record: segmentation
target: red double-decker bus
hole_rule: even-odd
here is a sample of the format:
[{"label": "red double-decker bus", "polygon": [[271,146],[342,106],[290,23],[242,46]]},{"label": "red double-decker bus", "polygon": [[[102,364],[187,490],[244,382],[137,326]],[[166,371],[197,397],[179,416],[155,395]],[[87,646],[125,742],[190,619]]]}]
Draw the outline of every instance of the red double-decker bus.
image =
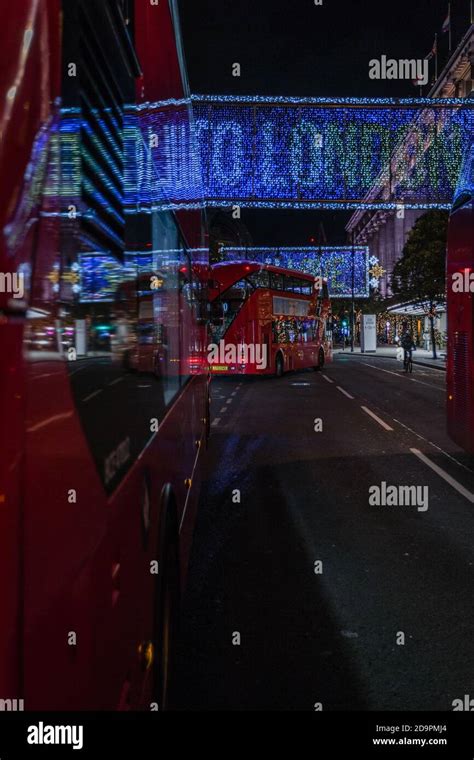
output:
[{"label": "red double-decker bus", "polygon": [[447,408],[448,430],[452,439],[468,452],[474,453],[474,270],[474,145],[471,145],[466,154],[461,173],[460,181],[450,219],[448,234],[447,279],[448,353],[447,362]]},{"label": "red double-decker bus", "polygon": [[213,375],[251,374],[263,374],[280,376],[286,371],[308,368],[321,369],[332,359],[331,305],[326,281],[304,273],[248,261],[215,264],[211,269],[211,280],[209,294],[213,313],[212,342],[209,347],[209,365]]},{"label": "red double-decker bus", "polygon": [[199,486],[199,458],[208,428],[208,373],[205,367],[207,328],[203,307],[208,262],[190,252],[203,244],[202,214],[124,207],[124,118],[126,105],[187,96],[175,2],[131,2],[119,0],[25,0],[4,7],[0,49],[0,453],[0,699],[1,709],[161,709],[167,706],[176,616],[188,559]]}]

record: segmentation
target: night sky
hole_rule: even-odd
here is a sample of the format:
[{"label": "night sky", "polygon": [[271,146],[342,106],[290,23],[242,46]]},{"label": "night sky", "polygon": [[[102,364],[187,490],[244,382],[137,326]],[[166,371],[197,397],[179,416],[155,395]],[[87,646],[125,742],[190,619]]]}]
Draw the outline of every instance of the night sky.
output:
[{"label": "night sky", "polygon": [[[448,35],[440,32],[448,10],[448,0],[323,0],[323,6],[315,6],[312,0],[179,0],[179,5],[190,86],[192,93],[246,94],[312,96],[410,97],[420,94],[410,81],[368,79],[369,60],[384,55],[397,59],[424,58],[432,48],[435,32],[438,32],[439,72],[448,56]],[[331,243],[345,242],[344,226],[349,214],[344,212],[243,210],[242,219],[249,229],[256,245],[307,245],[310,237],[316,234],[321,219]],[[451,5],[453,49],[468,28],[470,19],[470,0],[454,0]],[[235,61],[241,64],[241,78],[232,77],[232,65]],[[430,77],[434,72],[434,63],[430,62]]]}]

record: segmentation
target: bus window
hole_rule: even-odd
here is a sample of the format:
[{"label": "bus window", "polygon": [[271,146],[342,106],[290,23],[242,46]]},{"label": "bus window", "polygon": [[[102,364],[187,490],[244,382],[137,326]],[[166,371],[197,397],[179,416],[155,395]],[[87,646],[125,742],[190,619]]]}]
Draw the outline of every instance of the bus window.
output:
[{"label": "bus window", "polygon": [[250,283],[245,278],[236,282],[232,286],[222,293],[221,298],[223,317],[223,321],[220,325],[218,319],[212,320],[218,324],[213,324],[211,331],[214,342],[218,343],[240,310],[253,289]]},{"label": "bus window", "polygon": [[180,256],[179,275],[179,285],[180,291],[189,307],[192,308],[194,303],[194,296],[192,276],[191,265],[189,254],[183,249]]},{"label": "bus window", "polygon": [[181,330],[180,339],[181,348],[180,353],[180,368],[179,377],[181,385],[185,384],[189,378],[190,369],[194,347],[194,330],[192,326],[192,318],[196,311],[195,298],[195,292],[193,286],[193,280],[190,256],[184,247],[180,250],[179,259],[179,288],[181,297],[180,312],[180,326]]},{"label": "bus window", "polygon": [[270,288],[274,290],[284,290],[285,288],[284,276],[278,273],[270,272]]},{"label": "bus window", "polygon": [[284,315],[305,316],[309,313],[310,302],[297,299],[279,297],[274,295],[273,300],[273,314]]},{"label": "bus window", "polygon": [[255,287],[260,288],[270,288],[270,276],[268,270],[261,270],[256,272],[251,273],[246,279]]},{"label": "bus window", "polygon": [[302,291],[301,284],[301,280],[298,278],[287,278],[288,287],[287,289],[295,293],[301,293]]}]

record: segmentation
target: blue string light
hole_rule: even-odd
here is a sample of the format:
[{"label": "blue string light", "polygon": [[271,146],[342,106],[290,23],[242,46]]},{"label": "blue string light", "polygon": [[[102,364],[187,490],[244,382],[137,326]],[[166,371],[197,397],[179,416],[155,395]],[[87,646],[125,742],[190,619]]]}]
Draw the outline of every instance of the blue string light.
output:
[{"label": "blue string light", "polygon": [[[367,298],[369,294],[369,284],[375,287],[374,282],[369,283],[369,250],[367,246],[333,246],[324,245],[320,247],[311,246],[289,247],[239,247],[223,246],[219,249],[224,261],[239,261],[248,260],[277,266],[327,278],[329,291],[332,298],[350,298],[352,294],[352,276],[354,272],[354,294],[356,298]],[[354,260],[351,254],[354,249]]]},{"label": "blue string light", "polygon": [[[466,106],[466,99],[462,98],[374,98],[326,97],[277,96],[264,96],[254,95],[248,96],[193,94],[189,100],[194,103],[210,103],[259,104],[326,105],[353,105],[358,106],[363,105],[378,106],[382,105],[391,106],[422,106],[426,108],[452,106]],[[187,101],[174,101],[180,104]],[[164,101],[163,103],[172,103],[173,101]],[[153,105],[162,105],[161,102]]]},{"label": "blue string light", "polygon": [[[123,182],[125,210],[129,212],[238,205],[249,208],[304,209],[365,209],[396,210],[402,205],[408,209],[450,209],[458,180],[462,154],[472,142],[474,127],[472,106],[463,99],[313,98],[196,95],[186,100],[172,100],[126,108],[123,133],[125,157]],[[61,195],[70,197],[78,194],[81,169],[80,116],[76,109],[64,109],[60,130],[62,163],[61,180],[57,189]],[[111,165],[108,173],[103,171],[103,181],[119,205],[121,200],[117,188],[122,180]],[[95,160],[82,146],[82,157],[94,171],[101,171]],[[101,153],[100,143],[94,146]]]},{"label": "blue string light", "polygon": [[[472,111],[463,99],[282,98],[278,97],[197,95],[188,100],[170,100],[129,109],[127,113],[125,139],[128,159],[126,169],[126,199],[129,206],[172,208],[202,200],[211,207],[233,204],[248,208],[351,209],[357,208],[395,210],[402,204],[409,209],[449,208],[454,194],[463,146],[472,138]],[[378,182],[381,190],[375,197],[367,197]]]}]

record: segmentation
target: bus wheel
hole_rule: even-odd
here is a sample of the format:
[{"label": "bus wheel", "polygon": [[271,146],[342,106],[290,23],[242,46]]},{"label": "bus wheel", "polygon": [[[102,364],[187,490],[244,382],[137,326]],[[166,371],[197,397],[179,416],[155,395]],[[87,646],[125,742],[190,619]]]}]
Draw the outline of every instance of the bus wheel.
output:
[{"label": "bus wheel", "polygon": [[275,377],[279,378],[283,376],[284,370],[283,358],[281,354],[280,353],[276,355],[275,368]]},{"label": "bus wheel", "polygon": [[157,702],[159,710],[167,710],[170,705],[170,686],[173,670],[179,617],[180,599],[180,581],[177,512],[174,498],[169,483],[163,490],[161,499],[162,505],[160,525],[159,556],[159,566],[157,582],[154,623],[155,627],[154,690],[153,699]]},{"label": "bus wheel", "polygon": [[318,359],[318,363],[314,368],[315,371],[319,371],[323,369],[324,367],[325,361],[325,357],[323,349],[320,349],[319,352]]}]

